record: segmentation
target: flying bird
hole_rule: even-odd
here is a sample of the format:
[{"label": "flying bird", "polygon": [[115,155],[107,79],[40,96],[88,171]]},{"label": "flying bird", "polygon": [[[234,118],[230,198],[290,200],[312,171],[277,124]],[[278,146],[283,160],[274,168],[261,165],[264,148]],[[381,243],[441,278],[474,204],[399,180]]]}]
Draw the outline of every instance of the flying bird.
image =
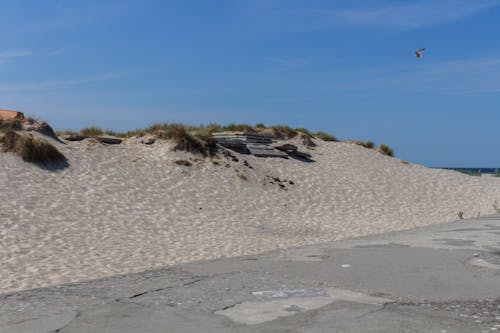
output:
[{"label": "flying bird", "polygon": [[422,58],[423,56],[423,54],[425,50],[425,48],[422,48],[416,51],[415,52],[416,57],[418,58]]}]

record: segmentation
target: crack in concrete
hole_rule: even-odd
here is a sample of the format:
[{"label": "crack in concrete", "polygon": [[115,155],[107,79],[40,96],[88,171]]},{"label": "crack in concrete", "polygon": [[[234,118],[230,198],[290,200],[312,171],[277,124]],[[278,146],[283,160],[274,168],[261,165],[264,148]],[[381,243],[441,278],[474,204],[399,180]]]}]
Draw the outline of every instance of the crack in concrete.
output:
[{"label": "crack in concrete", "polygon": [[81,312],[77,311],[75,316],[68,322],[60,328],[52,331],[48,333],[58,333],[60,332],[65,328],[72,322],[76,319],[81,315]]},{"label": "crack in concrete", "polygon": [[[117,302],[121,302],[134,303],[125,301],[128,299],[132,299],[140,297],[145,295],[162,291],[170,289],[172,289],[176,286],[168,286],[166,287],[158,288],[144,291],[142,292],[137,293],[127,297],[114,299]],[[199,278],[198,278],[188,282],[182,284],[182,286],[185,286],[192,285],[203,280],[204,279],[208,277],[204,276]]]},{"label": "crack in concrete", "polygon": [[236,306],[243,303],[244,302],[237,302],[239,303],[235,303],[231,305],[225,306],[222,308],[218,310],[213,311],[213,313],[215,313],[221,311],[227,310]]},{"label": "crack in concrete", "polygon": [[170,286],[170,287],[161,288],[150,290],[135,294],[127,298],[131,299],[139,297],[147,294],[161,291],[173,288],[173,287]]},{"label": "crack in concrete", "polygon": [[0,299],[3,300],[7,299],[11,297],[15,296],[15,293],[11,293],[13,294],[5,294],[0,296]]},{"label": "crack in concrete", "polygon": [[363,318],[365,317],[373,314],[379,312],[386,310],[387,306],[398,303],[396,302],[389,302],[382,304],[382,306],[381,307],[371,311],[365,313],[355,318],[358,319]]},{"label": "crack in concrete", "polygon": [[202,276],[204,277],[201,277],[192,281],[185,283],[182,285],[185,286],[192,285],[203,280],[207,278],[207,276]]}]

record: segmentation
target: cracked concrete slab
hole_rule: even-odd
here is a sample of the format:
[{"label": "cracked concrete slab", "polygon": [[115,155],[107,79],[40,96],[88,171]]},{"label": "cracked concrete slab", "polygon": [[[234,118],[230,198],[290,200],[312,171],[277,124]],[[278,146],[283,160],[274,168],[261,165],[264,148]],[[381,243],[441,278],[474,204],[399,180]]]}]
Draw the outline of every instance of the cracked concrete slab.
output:
[{"label": "cracked concrete slab", "polygon": [[486,217],[331,243],[270,252],[260,255],[188,263],[144,272],[0,295],[0,333],[68,332],[276,332],[492,332],[500,328],[500,241],[495,233],[500,229],[500,217]]},{"label": "cracked concrete slab", "polygon": [[193,311],[187,312],[177,310],[173,308],[147,307],[132,303],[112,303],[82,312],[81,315],[76,318],[64,327],[57,331],[61,333],[77,333],[100,332],[112,333],[133,332],[142,332],[155,333],[174,332],[193,333],[202,331],[207,333],[216,332],[230,332],[229,327],[225,327],[220,319],[213,316]]},{"label": "cracked concrete slab", "polygon": [[217,314],[223,315],[238,323],[247,324],[258,324],[274,320],[278,318],[292,316],[298,313],[317,309],[334,302],[343,301],[379,306],[381,308],[386,304],[394,302],[391,300],[336,288],[321,289],[317,288],[309,288],[307,289],[277,290],[260,291],[252,292],[252,294],[256,299],[255,301],[245,302],[236,305],[230,308],[215,312]]},{"label": "cracked concrete slab", "polygon": [[473,258],[467,262],[469,263],[469,264],[480,267],[497,270],[500,270],[500,265],[491,262],[487,259],[479,258]]},{"label": "cracked concrete slab", "polygon": [[237,305],[231,308],[224,310],[215,312],[215,314],[226,316],[237,323],[253,325],[271,321],[281,317],[293,316],[298,313],[320,308],[335,301],[328,294],[327,296],[305,297],[294,297],[270,300],[264,302],[260,301],[246,302]]},{"label": "cracked concrete slab", "polygon": [[44,316],[40,318],[30,318],[22,320],[11,320],[10,323],[7,319],[5,324],[0,329],[0,333],[30,333],[35,332],[46,333],[55,332],[65,326],[77,317],[79,313],[72,311],[68,311],[48,316]]}]

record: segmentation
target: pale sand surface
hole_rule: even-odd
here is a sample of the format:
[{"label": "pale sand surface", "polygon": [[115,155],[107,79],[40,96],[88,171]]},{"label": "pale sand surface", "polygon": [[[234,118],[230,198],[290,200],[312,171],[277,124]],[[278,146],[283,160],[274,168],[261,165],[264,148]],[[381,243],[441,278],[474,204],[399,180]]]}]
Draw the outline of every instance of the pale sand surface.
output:
[{"label": "pale sand surface", "polygon": [[[148,147],[131,141],[113,147],[87,141],[56,144],[69,159],[71,167],[57,172],[46,171],[5,153],[0,154],[0,293],[132,272],[194,260],[253,254],[269,250],[322,242],[455,220],[459,211],[465,211],[465,217],[495,213],[491,205],[500,199],[500,180],[493,177],[473,177],[456,172],[427,168],[384,156],[374,151],[350,144],[317,141],[319,146],[310,151],[316,163],[307,163],[292,159],[260,158],[235,154],[240,162],[220,158],[220,166],[201,159],[189,167],[175,165],[174,160],[193,158],[189,153],[172,152],[170,143],[160,141]],[[293,181],[284,192],[277,184],[270,184],[267,175]],[[237,172],[246,175],[248,181],[238,178]],[[242,161],[246,159],[253,169],[246,167]]]}]

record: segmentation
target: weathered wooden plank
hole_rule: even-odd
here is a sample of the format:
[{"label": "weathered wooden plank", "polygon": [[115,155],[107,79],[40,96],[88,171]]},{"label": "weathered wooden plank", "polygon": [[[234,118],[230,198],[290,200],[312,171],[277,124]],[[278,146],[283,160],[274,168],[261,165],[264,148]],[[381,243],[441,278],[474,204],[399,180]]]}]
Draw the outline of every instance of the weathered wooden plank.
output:
[{"label": "weathered wooden plank", "polygon": [[76,134],[70,134],[68,135],[63,135],[62,138],[67,141],[80,141],[89,137],[87,136]]},{"label": "weathered wooden plank", "polygon": [[273,146],[275,149],[286,152],[296,152],[298,148],[295,145],[287,143],[286,144],[278,145]]},{"label": "weathered wooden plank", "polygon": [[119,144],[123,141],[121,138],[110,136],[96,136],[96,139],[103,143],[112,144]]},{"label": "weathered wooden plank", "polygon": [[247,143],[270,144],[273,142],[273,137],[268,135],[263,135],[250,133],[238,132],[216,132],[211,135],[220,143],[223,144],[236,144],[240,143],[244,144]]},{"label": "weathered wooden plank", "polygon": [[266,145],[254,144],[248,144],[246,145],[250,153],[255,156],[262,157],[277,157],[288,158],[288,155],[284,152],[275,149],[271,147]]},{"label": "weathered wooden plank", "polygon": [[312,155],[308,153],[304,152],[296,151],[292,152],[289,154],[291,155],[302,158],[309,159],[313,156]]}]

